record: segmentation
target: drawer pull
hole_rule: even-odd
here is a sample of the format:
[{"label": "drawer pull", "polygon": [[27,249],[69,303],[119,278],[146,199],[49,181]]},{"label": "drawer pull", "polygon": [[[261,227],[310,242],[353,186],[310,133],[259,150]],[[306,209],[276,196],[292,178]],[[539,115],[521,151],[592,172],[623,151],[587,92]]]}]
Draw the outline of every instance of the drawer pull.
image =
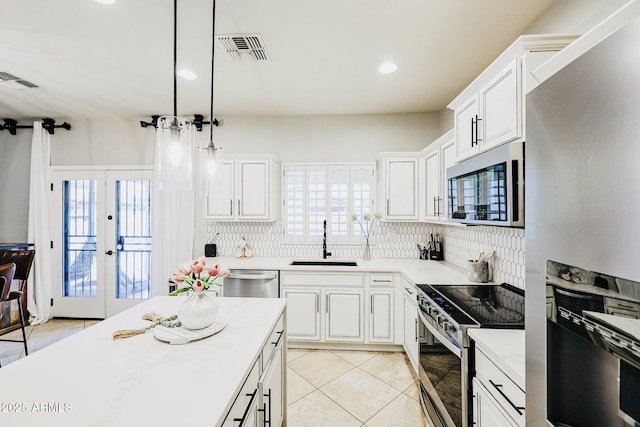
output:
[{"label": "drawer pull", "polygon": [[519,415],[523,415],[524,407],[519,407],[514,404],[501,389],[503,387],[501,384],[497,384],[495,383],[491,380],[489,380],[490,383],[514,409]]},{"label": "drawer pull", "polygon": [[246,396],[251,398],[241,418],[234,418],[234,422],[240,422],[239,427],[242,427],[249,414],[249,412],[257,395],[258,390],[256,388],[253,393],[247,393]]},{"label": "drawer pull", "polygon": [[280,341],[281,337],[282,337],[283,331],[279,331],[275,333],[278,334],[278,338],[275,342],[271,342],[272,345],[277,346]]},{"label": "drawer pull", "polygon": [[408,295],[413,295],[414,292],[409,288],[408,287],[404,287],[404,289],[410,294]]}]

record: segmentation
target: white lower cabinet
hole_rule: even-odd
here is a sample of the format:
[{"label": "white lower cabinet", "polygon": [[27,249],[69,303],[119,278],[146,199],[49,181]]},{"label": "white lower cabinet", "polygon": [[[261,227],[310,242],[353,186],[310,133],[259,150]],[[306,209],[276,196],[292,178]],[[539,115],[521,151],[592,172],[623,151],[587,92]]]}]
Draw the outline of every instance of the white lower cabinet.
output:
[{"label": "white lower cabinet", "polygon": [[255,362],[242,387],[235,400],[222,425],[224,427],[233,427],[256,426],[256,413],[258,405],[258,381],[260,376],[261,366],[259,357]]},{"label": "white lower cabinet", "polygon": [[324,341],[364,342],[364,290],[347,290],[329,289],[324,291],[325,299],[325,311],[326,315],[325,320],[326,323]]},{"label": "white lower cabinet", "polygon": [[282,338],[279,342],[271,357],[270,361],[267,365],[259,382],[259,393],[261,400],[258,408],[259,418],[258,416],[259,426],[281,426],[283,419],[284,392],[283,371],[283,353]]},{"label": "white lower cabinet", "polygon": [[405,280],[403,282],[403,290],[404,302],[403,306],[404,322],[404,337],[403,344],[405,351],[409,358],[416,373],[418,372],[419,352],[419,338],[418,333],[419,329],[418,310],[417,306],[416,291],[414,286]]},{"label": "white lower cabinet", "polygon": [[282,297],[287,299],[287,337],[290,341],[315,342],[394,344],[394,330],[395,324],[394,295],[395,291],[393,274],[368,274],[364,273],[340,274],[332,274],[324,272],[281,272]]},{"label": "white lower cabinet", "polygon": [[272,427],[280,427],[283,423],[285,411],[285,365],[284,350],[286,346],[286,335],[283,316],[281,316],[269,336],[262,350],[256,359],[224,421],[221,427],[260,427],[268,425]]},{"label": "white lower cabinet", "polygon": [[483,426],[488,427],[517,427],[518,425],[511,420],[488,390],[480,383],[477,378],[473,378],[473,425],[479,427]]},{"label": "white lower cabinet", "polygon": [[525,426],[525,391],[518,386],[492,359],[476,346],[475,352],[476,372],[473,382],[473,396],[474,400],[473,415],[474,425],[480,427],[521,426]]},{"label": "white lower cabinet", "polygon": [[298,288],[283,288],[282,293],[283,298],[287,298],[287,323],[288,339],[292,340],[319,341],[321,337],[320,332],[320,303],[321,293],[320,289]]},{"label": "white lower cabinet", "polygon": [[393,331],[394,329],[394,289],[384,290],[377,289],[369,291],[369,302],[370,306],[369,313],[369,342],[389,343],[393,343],[394,339]]}]

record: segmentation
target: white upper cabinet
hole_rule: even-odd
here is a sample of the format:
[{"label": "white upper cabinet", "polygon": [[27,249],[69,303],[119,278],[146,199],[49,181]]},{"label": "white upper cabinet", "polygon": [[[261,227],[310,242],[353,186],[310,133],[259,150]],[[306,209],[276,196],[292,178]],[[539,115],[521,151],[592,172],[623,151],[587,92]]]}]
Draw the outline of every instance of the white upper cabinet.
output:
[{"label": "white upper cabinet", "polygon": [[207,194],[205,202],[205,210],[204,219],[234,220],[235,181],[234,160],[224,160],[222,165],[217,166],[222,169],[216,172],[214,180],[207,183]]},{"label": "white upper cabinet", "polygon": [[456,160],[456,150],[454,134],[453,135],[453,130],[448,133],[448,139],[442,142],[440,149],[440,154],[442,169],[440,174],[441,178],[442,209],[440,217],[441,220],[446,221],[448,217],[449,205],[448,188],[448,184],[446,176],[446,170],[455,164]]},{"label": "white upper cabinet", "polygon": [[277,221],[278,193],[277,177],[279,164],[274,156],[225,156],[221,169],[216,175],[215,180],[208,183],[204,217],[205,220],[237,221]]},{"label": "white upper cabinet", "polygon": [[504,143],[520,139],[523,133],[522,120],[522,112],[523,108],[522,101],[521,74],[520,60],[514,59],[506,68],[484,87],[480,91],[479,96],[480,116],[483,122],[480,127],[482,136],[481,140],[484,150]]},{"label": "white upper cabinet", "polygon": [[383,184],[379,187],[384,189],[383,197],[381,197],[385,204],[383,207],[383,220],[394,221],[417,220],[419,215],[418,212],[418,160],[417,153],[402,153],[399,155],[396,153],[381,153],[379,160],[379,167],[380,171],[379,176]]},{"label": "white upper cabinet", "polygon": [[455,143],[453,130],[451,130],[425,148],[420,154],[419,162],[420,168],[419,203],[420,220],[435,221],[446,220],[447,214],[446,168],[454,164],[455,158]]},{"label": "white upper cabinet", "polygon": [[474,96],[455,110],[454,115],[456,138],[456,157],[458,161],[500,144],[520,139],[523,133],[522,118],[522,109],[521,68],[519,59],[514,59],[508,66],[497,75]]},{"label": "white upper cabinet", "polygon": [[479,114],[478,97],[475,95],[461,106],[454,111],[454,123],[456,146],[456,159],[466,158],[479,152]]},{"label": "white upper cabinet", "polygon": [[454,111],[454,124],[457,162],[504,143],[525,140],[525,95],[537,86],[535,78],[531,74],[531,70],[553,56],[574,40],[576,36],[542,35],[524,35],[519,38],[447,106]]}]

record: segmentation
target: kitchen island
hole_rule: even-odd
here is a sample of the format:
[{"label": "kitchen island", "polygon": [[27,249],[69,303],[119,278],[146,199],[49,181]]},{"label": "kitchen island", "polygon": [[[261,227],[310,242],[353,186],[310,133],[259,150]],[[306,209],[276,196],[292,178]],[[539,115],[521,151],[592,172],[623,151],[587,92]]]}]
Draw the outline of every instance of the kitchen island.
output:
[{"label": "kitchen island", "polygon": [[[195,426],[221,426],[249,374],[265,369],[267,349],[272,344],[274,327],[282,325],[286,301],[282,299],[220,298],[220,315],[229,322],[224,330],[208,338],[183,345],[170,345],[155,338],[152,332],[114,341],[112,335],[115,330],[141,328],[149,323],[140,317],[145,313],[155,311],[164,316],[174,314],[185,297],[158,296],[21,359],[0,369],[0,426],[123,426],[127,425],[162,426],[184,425]],[[286,360],[286,354],[282,353],[278,363]],[[280,349],[286,352],[286,341]],[[285,380],[283,369],[282,382],[284,388]]]}]

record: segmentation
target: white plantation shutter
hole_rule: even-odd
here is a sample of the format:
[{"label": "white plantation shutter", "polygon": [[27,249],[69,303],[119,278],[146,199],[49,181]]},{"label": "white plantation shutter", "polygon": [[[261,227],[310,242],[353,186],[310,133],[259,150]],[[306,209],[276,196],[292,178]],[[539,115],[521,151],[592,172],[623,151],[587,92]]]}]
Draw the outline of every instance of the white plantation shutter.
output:
[{"label": "white plantation shutter", "polygon": [[355,214],[361,217],[366,213],[372,213],[374,209],[375,183],[375,163],[357,163],[353,164],[283,164],[283,207],[284,241],[293,242],[321,242],[323,232],[323,222],[327,220],[327,235],[332,243],[359,243],[364,240],[360,227],[351,220],[351,215]]}]

